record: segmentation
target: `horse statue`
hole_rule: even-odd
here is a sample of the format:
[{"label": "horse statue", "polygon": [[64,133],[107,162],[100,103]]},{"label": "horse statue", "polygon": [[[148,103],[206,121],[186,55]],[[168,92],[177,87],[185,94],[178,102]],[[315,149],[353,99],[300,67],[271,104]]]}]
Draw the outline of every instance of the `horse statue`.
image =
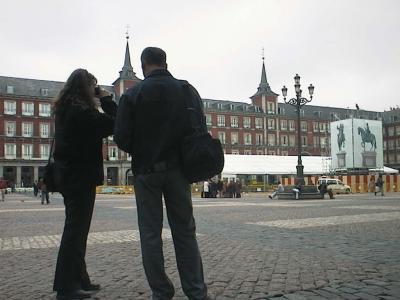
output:
[{"label": "horse statue", "polygon": [[338,131],[337,139],[339,150],[340,151],[341,151],[345,144],[344,126],[343,124],[342,124],[340,124],[337,128],[339,132]]},{"label": "horse statue", "polygon": [[370,143],[371,145],[370,151],[374,148],[375,151],[377,147],[376,144],[376,139],[375,135],[370,132],[368,124],[367,123],[366,129],[362,128],[363,127],[358,127],[358,135],[361,135],[362,139],[361,145],[365,152],[365,145],[366,143]]}]

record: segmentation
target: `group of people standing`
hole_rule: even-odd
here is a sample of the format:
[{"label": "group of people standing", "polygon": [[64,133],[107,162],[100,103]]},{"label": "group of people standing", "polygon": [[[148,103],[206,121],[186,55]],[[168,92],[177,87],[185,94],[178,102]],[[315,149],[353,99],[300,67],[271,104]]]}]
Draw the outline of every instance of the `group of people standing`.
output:
[{"label": "group of people standing", "polygon": [[[143,266],[151,290],[153,300],[169,300],[173,298],[175,291],[173,284],[165,270],[162,239],[163,217],[163,201],[165,205],[175,248],[178,269],[183,291],[188,298],[194,300],[205,300],[209,299],[203,273],[203,265],[197,240],[190,185],[180,166],[180,145],[185,137],[193,133],[192,120],[197,119],[200,126],[206,133],[207,129],[201,99],[196,89],[186,81],[175,79],[167,69],[166,54],[161,48],[149,47],[142,51],[141,60],[144,80],[124,91],[117,106],[111,94],[97,85],[97,79],[85,69],[76,69],[69,77],[56,99],[53,111],[55,118],[55,149],[53,155],[55,164],[60,180],[59,188],[64,200],[66,218],[58,255],[53,290],[57,292],[57,300],[65,300],[91,298],[91,294],[101,289],[100,285],[92,282],[87,271],[85,259],[87,240],[93,213],[96,194],[96,186],[103,183],[104,176],[102,147],[104,138],[112,135],[119,148],[132,156],[132,166]],[[186,105],[191,102],[192,113],[190,118]]]},{"label": "group of people standing", "polygon": [[233,180],[225,180],[223,181],[219,179],[218,181],[210,180],[203,181],[203,185],[201,195],[202,198],[241,198],[242,190],[242,184],[239,179]]}]

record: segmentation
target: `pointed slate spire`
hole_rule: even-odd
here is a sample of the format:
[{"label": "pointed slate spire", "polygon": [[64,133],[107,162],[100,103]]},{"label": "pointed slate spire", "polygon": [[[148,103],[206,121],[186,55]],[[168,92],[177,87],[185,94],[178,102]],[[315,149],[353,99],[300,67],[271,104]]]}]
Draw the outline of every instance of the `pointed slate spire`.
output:
[{"label": "pointed slate spire", "polygon": [[264,55],[263,54],[262,59],[263,60],[262,67],[261,80],[258,88],[256,94],[255,94],[250,98],[264,94],[269,95],[278,95],[272,91],[268,82],[267,79],[264,60],[265,60]]},{"label": "pointed slate spire", "polygon": [[121,71],[119,72],[120,74],[120,79],[130,79],[134,80],[138,78],[134,75],[136,74],[133,70],[133,68],[131,64],[129,46],[129,36],[127,33],[126,39],[127,39],[125,55],[124,62],[124,64]]}]

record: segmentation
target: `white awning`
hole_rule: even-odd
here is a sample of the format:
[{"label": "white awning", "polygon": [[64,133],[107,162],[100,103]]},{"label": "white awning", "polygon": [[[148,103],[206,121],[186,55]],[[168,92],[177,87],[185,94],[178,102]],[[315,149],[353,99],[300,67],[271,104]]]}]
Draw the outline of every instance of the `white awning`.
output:
[{"label": "white awning", "polygon": [[[261,175],[265,174],[278,175],[292,175],[296,174],[297,156],[287,156],[265,155],[239,155],[225,154],[225,165],[222,174],[228,174],[232,175],[243,174]],[[305,156],[301,158],[304,166],[304,174],[312,175],[323,174],[329,172],[331,161],[330,157],[312,156]]]}]

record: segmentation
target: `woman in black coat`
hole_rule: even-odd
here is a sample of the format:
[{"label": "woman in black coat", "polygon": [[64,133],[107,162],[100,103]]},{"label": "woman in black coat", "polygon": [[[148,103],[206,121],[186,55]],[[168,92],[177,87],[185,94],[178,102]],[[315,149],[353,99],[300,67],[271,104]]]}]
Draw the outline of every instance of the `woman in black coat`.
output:
[{"label": "woman in black coat", "polygon": [[[90,297],[90,292],[101,289],[99,285],[91,283],[86,267],[85,258],[87,240],[94,206],[96,191],[96,186],[103,184],[103,159],[102,150],[103,138],[113,134],[114,123],[117,107],[111,96],[106,91],[98,89],[96,78],[85,69],[77,69],[71,74],[56,100],[54,105],[55,125],[55,143],[54,158],[59,181],[60,191],[64,199],[65,209],[65,223],[58,256],[53,289],[57,292],[57,299],[81,299]],[[99,112],[96,102],[96,97],[100,99],[101,107],[105,113]]]}]

